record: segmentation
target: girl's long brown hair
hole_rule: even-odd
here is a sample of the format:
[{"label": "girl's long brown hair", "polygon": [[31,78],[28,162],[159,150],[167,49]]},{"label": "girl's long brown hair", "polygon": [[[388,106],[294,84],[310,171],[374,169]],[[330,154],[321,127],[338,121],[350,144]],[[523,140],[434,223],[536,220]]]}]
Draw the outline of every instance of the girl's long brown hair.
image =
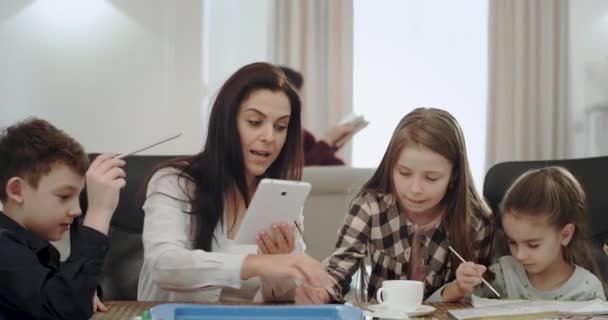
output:
[{"label": "girl's long brown hair", "polygon": [[[371,178],[363,185],[358,196],[365,193],[380,194],[391,194],[398,199],[394,185],[393,176],[394,168],[401,152],[406,146],[423,146],[449,160],[453,166],[448,189],[442,201],[446,210],[442,223],[446,227],[449,244],[468,261],[486,264],[490,261],[488,256],[475,257],[474,239],[471,230],[471,218],[474,214],[480,219],[485,220],[487,225],[492,225],[493,218],[490,208],[476,190],[469,167],[463,133],[456,119],[448,112],[440,109],[430,108],[417,108],[402,118],[394,132],[379,166]],[[362,271],[362,288],[366,288],[366,273]],[[461,262],[452,254],[452,266],[456,266]]]}]

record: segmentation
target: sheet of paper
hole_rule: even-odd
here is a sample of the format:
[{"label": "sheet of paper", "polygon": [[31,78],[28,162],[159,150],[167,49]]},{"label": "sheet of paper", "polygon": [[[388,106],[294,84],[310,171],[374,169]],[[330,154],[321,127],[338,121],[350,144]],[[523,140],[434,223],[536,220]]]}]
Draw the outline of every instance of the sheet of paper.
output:
[{"label": "sheet of paper", "polygon": [[355,113],[351,113],[343,118],[337,123],[340,125],[349,124],[353,125],[357,125],[358,123],[363,122],[365,121],[363,117],[364,116],[353,114]]},{"label": "sheet of paper", "polygon": [[505,304],[500,301],[488,301],[489,299],[480,299],[473,302],[474,308],[453,310],[449,311],[450,316],[454,319],[486,318],[499,316],[550,313],[569,315],[589,315],[608,314],[608,303],[598,299],[590,301],[544,301],[540,300],[532,301],[528,301],[506,300]]},{"label": "sheet of paper", "polygon": [[495,299],[485,298],[474,295],[472,295],[471,298],[473,307],[478,308],[486,307],[491,306],[508,304],[516,302],[523,302],[526,300],[522,300],[500,299]]}]

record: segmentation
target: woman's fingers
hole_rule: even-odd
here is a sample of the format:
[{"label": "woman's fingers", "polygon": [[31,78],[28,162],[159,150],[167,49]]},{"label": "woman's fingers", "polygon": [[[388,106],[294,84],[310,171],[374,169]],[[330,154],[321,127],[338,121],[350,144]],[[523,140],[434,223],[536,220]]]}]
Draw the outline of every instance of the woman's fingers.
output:
[{"label": "woman's fingers", "polygon": [[300,261],[294,266],[300,271],[304,278],[305,283],[318,288],[323,288],[327,287],[330,283],[329,276],[325,270],[319,262],[308,256],[304,255],[299,255],[298,257]]},{"label": "woman's fingers", "polygon": [[[254,276],[258,276],[268,279],[284,279],[289,278],[311,286],[317,288],[327,288],[330,284],[329,276],[321,264],[315,259],[303,254],[298,255],[284,254],[275,255],[272,254],[268,255],[250,255],[244,260],[241,275],[242,279],[248,279]],[[264,245],[268,245],[265,241]]]},{"label": "woman's fingers", "polygon": [[287,254],[292,253],[295,248],[294,243],[295,245],[294,232],[290,225],[284,224],[274,224],[269,232],[261,231],[257,234],[256,242],[262,253],[267,254]]},{"label": "woman's fingers", "polygon": [[303,285],[305,292],[306,295],[311,304],[322,304],[322,302],[319,296],[318,291],[321,290],[326,290],[323,288],[316,288],[304,285]]},{"label": "woman's fingers", "polygon": [[273,225],[272,228],[274,242],[278,252],[283,253],[290,253],[289,247],[288,246],[288,242],[286,238],[286,235],[283,234],[283,228],[277,225]]},{"label": "woman's fingers", "polygon": [[256,242],[258,247],[258,254],[270,254],[270,253],[261,237],[261,236],[260,232],[257,236]]},{"label": "woman's fingers", "polygon": [[278,253],[277,247],[276,247],[274,242],[268,234],[264,232],[261,232],[260,234],[260,238],[268,253],[271,254]]},{"label": "woman's fingers", "polygon": [[314,304],[313,299],[310,295],[309,291],[310,289],[309,288],[302,285],[301,285],[296,288],[294,300],[295,304],[299,304],[304,305]]},{"label": "woman's fingers", "polygon": [[281,231],[282,229],[282,234],[285,239],[287,247],[287,248],[290,252],[294,250],[295,248],[295,236],[294,227],[290,225],[284,224],[280,226]]}]

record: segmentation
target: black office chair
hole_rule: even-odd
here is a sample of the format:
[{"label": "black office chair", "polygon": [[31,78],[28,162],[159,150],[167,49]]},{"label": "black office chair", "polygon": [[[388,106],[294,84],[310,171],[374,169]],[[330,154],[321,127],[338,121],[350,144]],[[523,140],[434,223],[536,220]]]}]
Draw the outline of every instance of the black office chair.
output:
[{"label": "black office chair", "polygon": [[[601,270],[604,280],[608,280],[608,257],[602,250],[603,244],[608,241],[608,191],[604,184],[608,181],[608,156],[600,157],[562,160],[530,161],[517,161],[500,163],[493,166],[486,174],[483,191],[484,196],[495,213],[499,216],[499,205],[506,191],[518,176],[529,170],[549,166],[561,166],[570,171],[580,182],[587,196],[588,229],[592,252]],[[506,241],[499,236],[495,242],[495,257],[509,253]]]},{"label": "black office chair", "polygon": [[[137,300],[137,288],[139,275],[143,261],[143,252],[142,237],[144,213],[141,206],[141,202],[145,196],[145,189],[144,185],[155,167],[164,162],[175,158],[178,156],[140,156],[136,155],[127,157],[124,169],[126,174],[126,186],[121,190],[119,203],[111,222],[109,233],[110,248],[104,266],[104,270],[101,280],[102,295],[104,300]],[[86,190],[81,193],[81,206],[85,213],[87,207]],[[72,236],[73,241],[77,241],[78,235],[77,227],[73,229]],[[98,154],[90,154],[89,157],[92,161]]]}]

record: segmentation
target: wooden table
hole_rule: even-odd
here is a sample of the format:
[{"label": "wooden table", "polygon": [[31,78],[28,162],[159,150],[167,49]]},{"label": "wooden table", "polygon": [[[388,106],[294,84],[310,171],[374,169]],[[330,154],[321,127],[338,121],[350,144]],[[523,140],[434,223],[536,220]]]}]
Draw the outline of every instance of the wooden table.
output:
[{"label": "wooden table", "polygon": [[447,320],[448,318],[447,311],[451,309],[459,309],[470,308],[473,306],[469,304],[459,303],[427,303],[430,305],[434,306],[436,309],[436,311],[430,315],[426,316],[429,317],[434,318],[440,320]]},{"label": "wooden table", "polygon": [[[148,302],[126,301],[110,301],[105,303],[109,308],[108,312],[95,314],[92,319],[97,320],[101,320],[105,319],[110,320],[132,320],[133,317],[141,315],[144,310],[147,310],[156,305],[168,302]],[[429,303],[437,309],[434,313],[423,317],[428,319],[431,318],[439,320],[447,320],[447,310],[452,309],[456,309],[469,308],[471,305],[459,303]]]}]

